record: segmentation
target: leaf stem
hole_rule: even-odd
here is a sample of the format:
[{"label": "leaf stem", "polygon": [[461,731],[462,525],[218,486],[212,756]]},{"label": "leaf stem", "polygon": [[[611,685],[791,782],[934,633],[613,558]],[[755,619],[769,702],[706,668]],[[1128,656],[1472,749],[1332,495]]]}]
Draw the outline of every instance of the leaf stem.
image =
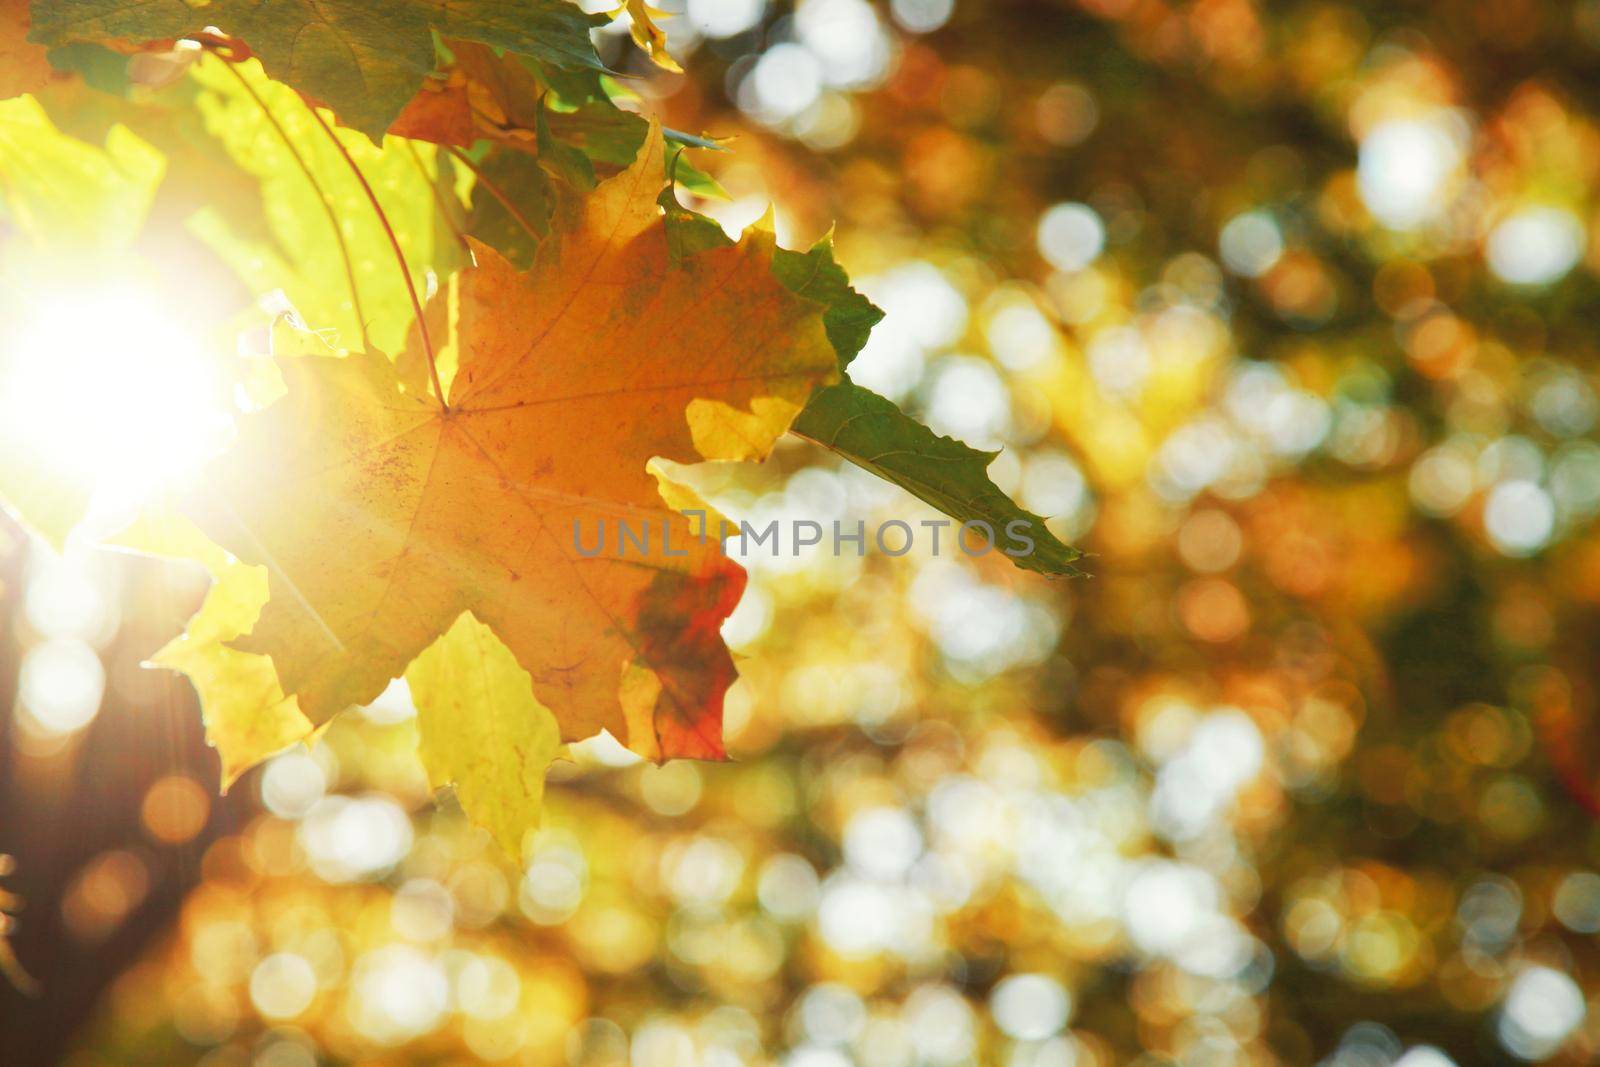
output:
[{"label": "leaf stem", "polygon": [[367,332],[367,320],[363,310],[352,259],[344,234],[330,197],[317,178],[305,158],[290,138],[282,125],[255,89],[233,63],[213,50],[219,62],[236,78],[243,89],[259,108],[294,160],[310,185],[324,209],[341,255],[350,291],[352,304],[361,333],[362,349],[369,347]]},{"label": "leaf stem", "polygon": [[505,192],[489,179],[481,168],[468,156],[453,146],[446,146],[453,156],[473,173],[476,179],[506,210],[513,218],[536,242],[541,239],[541,234],[522,213]]},{"label": "leaf stem", "polygon": [[390,242],[412,306],[423,345],[437,399],[443,412],[449,410],[438,372],[436,358],[423,309],[397,236],[373,189],[346,147],[312,104],[305,102],[305,106],[344,159],[358,182]]}]

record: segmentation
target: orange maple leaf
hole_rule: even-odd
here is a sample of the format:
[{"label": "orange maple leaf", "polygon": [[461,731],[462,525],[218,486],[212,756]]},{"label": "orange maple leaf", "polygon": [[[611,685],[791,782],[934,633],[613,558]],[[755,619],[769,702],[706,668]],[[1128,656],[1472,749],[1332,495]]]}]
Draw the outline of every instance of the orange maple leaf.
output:
[{"label": "orange maple leaf", "polygon": [[[566,740],[590,736],[603,727],[647,756],[721,757],[721,697],[735,674],[718,629],[738,600],[745,576],[693,522],[665,504],[648,462],[763,458],[814,389],[838,377],[818,305],[793,295],[772,277],[773,238],[757,230],[733,245],[674,261],[656,198],[663,187],[662,138],[654,126],[632,167],[600,185],[554,227],[525,275],[486,246],[474,245],[478,265],[460,275],[454,341],[459,365],[444,404],[428,388],[429,375],[373,353],[281,358],[287,395],[242,423],[238,444],[216,463],[195,516],[213,537],[243,560],[268,566],[271,596],[254,631],[235,646],[272,657],[284,688],[315,723],[373,698],[465,610],[490,626],[531,676],[536,697],[555,714]],[[648,538],[643,546],[618,536],[618,523]],[[602,529],[604,549],[589,556]]]},{"label": "orange maple leaf", "polygon": [[392,123],[388,131],[391,135],[465,148],[473,144],[477,134],[465,77],[459,76],[450,79],[431,78],[425,82]]},{"label": "orange maple leaf", "polygon": [[53,69],[47,60],[47,49],[27,40],[30,24],[29,0],[0,0],[0,100],[41,89],[50,81],[64,77]]}]

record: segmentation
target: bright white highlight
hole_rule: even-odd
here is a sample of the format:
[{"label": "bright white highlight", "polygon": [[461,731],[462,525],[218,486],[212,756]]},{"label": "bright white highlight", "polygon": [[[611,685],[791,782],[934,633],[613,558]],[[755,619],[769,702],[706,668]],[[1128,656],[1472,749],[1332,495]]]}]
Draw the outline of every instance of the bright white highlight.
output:
[{"label": "bright white highlight", "polygon": [[991,1010],[998,1026],[1008,1035],[1016,1039],[1034,1041],[1051,1037],[1066,1025],[1072,1006],[1070,994],[1055,978],[1041,974],[1021,974],[1008,977],[996,985],[990,1000]]},{"label": "bright white highlight", "polygon": [[1437,216],[1444,207],[1451,179],[1456,176],[1463,163],[1462,137],[1450,115],[1442,112],[1425,118],[1386,121],[1373,128],[1361,142],[1357,176],[1359,193],[1369,210],[1383,224],[1395,230],[1413,230]]},{"label": "bright white highlight", "polygon": [[1500,483],[1491,492],[1485,505],[1484,524],[1490,539],[1498,550],[1507,555],[1523,556],[1535,553],[1547,543],[1554,532],[1555,510],[1550,496],[1537,484],[1524,480],[1512,480]]},{"label": "bright white highlight", "polygon": [[114,287],[28,302],[21,320],[5,331],[8,351],[0,370],[0,426],[5,434],[22,441],[40,468],[121,502],[136,503],[196,475],[227,429],[228,419],[214,366],[184,322],[165,313],[137,287]]},{"label": "bright white highlight", "polygon": [[1236,274],[1253,278],[1263,275],[1279,260],[1284,250],[1284,243],[1278,225],[1269,213],[1262,211],[1250,211],[1233,217],[1224,226],[1219,236],[1219,253],[1225,265]]},{"label": "bright white highlight", "polygon": [[270,1019],[285,1020],[299,1016],[311,1005],[317,990],[316,975],[309,962],[301,956],[291,953],[277,953],[264,958],[254,969],[250,977],[249,990],[252,1002],[259,1012]]},{"label": "bright white highlight", "polygon": [[688,0],[687,13],[690,23],[705,36],[713,38],[725,38],[737,35],[756,26],[765,14],[766,0]]},{"label": "bright white highlight", "polygon": [[71,734],[87,726],[99,713],[105,686],[105,673],[99,658],[92,648],[80,641],[57,639],[42,643],[29,650],[21,665],[18,689],[21,706],[38,728],[50,735]]},{"label": "bright white highlight", "polygon": [[1099,257],[1104,247],[1105,231],[1101,218],[1091,207],[1080,203],[1068,202],[1054,205],[1041,216],[1037,232],[1037,245],[1042,256],[1057,270],[1072,272],[1082,270]]},{"label": "bright white highlight", "polygon": [[1583,225],[1568,211],[1546,207],[1523,209],[1500,222],[1491,231],[1486,242],[1485,253],[1489,267],[1497,277],[1512,284],[1533,286],[1549,284],[1563,277],[1579,262],[1584,249],[1585,235]]},{"label": "bright white highlight", "polygon": [[1497,1033],[1503,1045],[1516,1056],[1529,1060],[1543,1059],[1551,1055],[1584,1020],[1586,1007],[1581,989],[1568,975],[1548,967],[1534,966],[1522,972],[1511,984],[1502,1007]]}]

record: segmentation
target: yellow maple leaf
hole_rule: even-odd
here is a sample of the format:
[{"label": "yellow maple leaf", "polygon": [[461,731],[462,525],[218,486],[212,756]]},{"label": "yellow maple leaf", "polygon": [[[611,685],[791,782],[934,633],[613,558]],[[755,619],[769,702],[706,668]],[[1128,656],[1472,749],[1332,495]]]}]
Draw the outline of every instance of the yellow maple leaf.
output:
[{"label": "yellow maple leaf", "polygon": [[[0,888],[0,976],[4,977],[19,991],[32,996],[38,992],[38,986],[22,967],[8,939],[14,924],[10,914],[20,909],[22,902],[16,895]],[[8,855],[0,854],[0,877],[10,874],[14,868],[14,860]]]},{"label": "yellow maple leaf", "polygon": [[630,36],[638,47],[646,52],[657,66],[672,72],[681,72],[682,68],[667,52],[667,36],[653,20],[670,13],[649,6],[642,0],[625,0],[624,4],[611,14],[614,19],[625,12],[630,18],[629,28]]},{"label": "yellow maple leaf", "polygon": [[474,822],[488,829],[509,855],[520,858],[523,835],[538,824],[546,770],[561,749],[559,729],[551,713],[535,700],[529,675],[492,631],[467,613],[411,663],[405,675],[418,711],[418,751],[434,788],[454,783],[461,807]]},{"label": "yellow maple leaf", "polygon": [[[417,752],[434,788],[454,786],[462,809],[513,857],[520,855],[522,840],[540,821],[546,771],[563,749],[554,717],[534,697],[529,676],[489,628],[466,614],[412,662],[405,675],[417,712]],[[241,563],[207,540],[186,518],[153,508],[110,543],[137,552],[198,562],[212,572],[215,580],[202,606],[182,634],[155,654],[148,665],[182,672],[196,688],[207,740],[221,758],[223,792],[260,762],[319,733],[282,690],[270,658],[229,648],[225,643],[249,631],[268,597],[266,569]],[[0,941],[0,973],[5,962]],[[688,497],[686,506],[702,506]]]},{"label": "yellow maple leaf", "polygon": [[152,509],[114,539],[116,546],[164,557],[191,560],[207,568],[215,581],[184,633],[151,656],[150,665],[177,671],[188,677],[198,696],[207,743],[217,750],[222,764],[221,784],[225,793],[245,772],[269,756],[313,736],[315,728],[300,711],[294,698],[284,695],[270,658],[229,648],[227,643],[250,631],[269,595],[266,570],[231,558],[183,517]]},{"label": "yellow maple leaf", "polygon": [[[446,403],[430,393],[423,373],[405,374],[380,354],[281,359],[285,398],[242,421],[238,444],[214,465],[195,514],[208,533],[242,560],[268,567],[271,595],[253,632],[233,647],[271,657],[285,692],[315,724],[373,698],[467,610],[503,640],[570,741],[604,729],[656,757],[721,757],[720,706],[734,669],[718,630],[742,591],[744,574],[688,519],[664,504],[646,464],[655,456],[678,462],[763,457],[815,388],[837,379],[836,358],[822,325],[822,308],[787,291],[770,273],[776,244],[766,231],[677,262],[671,254],[657,197],[663,187],[662,134],[654,126],[632,167],[600,185],[542,241],[534,268],[521,274],[484,245],[457,288],[456,369]],[[648,672],[653,709],[646,724],[638,713],[639,673]]]},{"label": "yellow maple leaf", "polygon": [[315,730],[290,697],[284,695],[269,658],[240,651],[224,644],[249,629],[266,598],[266,577],[263,569],[234,562],[221,569],[201,608],[184,633],[152,656],[150,664],[182,672],[190,679],[199,697],[207,743],[217,750],[222,762],[222,783],[224,791],[261,760],[311,737]]}]

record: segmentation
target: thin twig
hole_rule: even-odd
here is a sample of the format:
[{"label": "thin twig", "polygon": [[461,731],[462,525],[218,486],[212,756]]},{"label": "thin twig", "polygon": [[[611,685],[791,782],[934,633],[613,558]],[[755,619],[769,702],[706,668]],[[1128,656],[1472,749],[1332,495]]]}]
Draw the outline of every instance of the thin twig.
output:
[{"label": "thin twig", "polygon": [[367,323],[362,306],[351,255],[341,226],[331,200],[304,157],[289,137],[286,131],[254,88],[233,63],[217,54],[218,61],[237,79],[244,90],[260,109],[291,155],[323,206],[341,254],[351,295],[352,305],[359,325],[363,350],[368,348]]},{"label": "thin twig", "polygon": [[423,309],[397,236],[373,189],[347,149],[312,104],[307,101],[305,106],[347,163],[363,190],[390,242],[413,308],[437,398],[442,411],[449,411],[437,367],[436,357],[429,333]]},{"label": "thin twig", "polygon": [[521,212],[506,194],[485,175],[481,168],[464,153],[453,146],[446,146],[454,157],[471,171],[478,182],[502,205],[518,224],[522,226],[535,241],[541,240],[541,234]]}]

